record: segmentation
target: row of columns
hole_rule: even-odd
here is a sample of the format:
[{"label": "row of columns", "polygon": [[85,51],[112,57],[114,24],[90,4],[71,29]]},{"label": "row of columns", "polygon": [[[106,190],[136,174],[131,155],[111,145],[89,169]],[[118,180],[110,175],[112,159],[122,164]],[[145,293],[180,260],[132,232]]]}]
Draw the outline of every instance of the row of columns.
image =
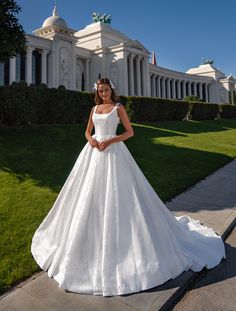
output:
[{"label": "row of columns", "polygon": [[128,64],[128,90],[129,88],[128,94],[132,96],[132,95],[143,96],[147,96],[147,83],[146,83],[148,75],[147,72],[148,66],[148,62],[144,56],[140,55],[136,55],[132,53],[130,53],[127,58]]},{"label": "row of columns", "polygon": [[[32,47],[27,47],[26,56],[26,82],[29,84],[33,83],[32,82],[32,54],[34,50]],[[47,50],[39,50],[39,52],[41,55],[41,83],[43,83],[47,84],[47,54],[50,52]]]},{"label": "row of columns", "polygon": [[[26,76],[25,78],[27,83],[30,84],[32,83],[32,56],[33,52],[35,49],[31,47],[27,47],[26,54]],[[49,52],[48,50],[38,50],[41,55],[41,83],[43,83],[48,84],[47,77],[47,71],[48,65],[47,60],[47,56]],[[9,84],[10,84],[14,81],[16,81],[16,57],[12,57],[11,59],[10,57],[10,67]],[[89,92],[89,77],[90,59],[86,59],[84,60],[85,64],[85,90]]]},{"label": "row of columns", "polygon": [[[26,81],[29,85],[30,84],[32,83],[32,54],[34,50],[33,48],[29,47],[27,47],[26,54]],[[47,84],[47,54],[50,52],[46,50],[39,50],[40,53],[42,58],[40,59],[42,60],[41,64],[41,78],[41,82]],[[14,81],[16,81],[16,57],[12,57],[11,59],[10,57],[10,71],[9,84],[10,84]]]},{"label": "row of columns", "polygon": [[72,70],[74,73],[74,82],[73,89],[78,91],[82,91],[82,74],[84,77],[84,91],[89,91],[90,83],[89,84],[90,78],[90,65],[91,59],[86,58],[83,58],[76,56],[75,61],[75,65],[78,61],[82,62],[83,66],[83,68],[79,68],[82,70],[80,71],[79,71],[81,83],[81,86],[78,88],[76,84],[77,66],[73,66],[73,64],[71,64],[72,68]]},{"label": "row of columns", "polygon": [[[159,97],[171,99],[180,99],[185,98],[185,97],[190,95],[199,96],[200,99],[203,99],[203,86],[205,89],[205,101],[209,103],[209,92],[208,88],[209,84],[205,82],[200,82],[190,81],[178,79],[170,78],[154,74],[150,74],[151,94],[151,96],[155,97]],[[186,88],[186,84],[187,86],[187,91]],[[193,86],[193,91],[192,88],[192,84]]]}]

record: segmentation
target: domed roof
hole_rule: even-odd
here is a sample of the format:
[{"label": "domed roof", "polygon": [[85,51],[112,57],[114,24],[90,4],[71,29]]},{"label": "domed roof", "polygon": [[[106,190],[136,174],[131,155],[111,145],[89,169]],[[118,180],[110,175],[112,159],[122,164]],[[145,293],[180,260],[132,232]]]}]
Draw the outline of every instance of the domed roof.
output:
[{"label": "domed roof", "polygon": [[64,19],[59,16],[58,15],[56,7],[56,5],[53,10],[53,15],[47,18],[44,22],[42,26],[43,27],[45,27],[55,25],[66,28],[68,28],[67,24]]}]

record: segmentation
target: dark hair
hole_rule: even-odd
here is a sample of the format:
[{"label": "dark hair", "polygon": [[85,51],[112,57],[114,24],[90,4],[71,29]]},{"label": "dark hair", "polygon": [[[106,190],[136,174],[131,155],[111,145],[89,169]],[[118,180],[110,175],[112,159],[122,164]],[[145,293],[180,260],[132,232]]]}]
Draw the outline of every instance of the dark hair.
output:
[{"label": "dark hair", "polygon": [[94,100],[97,105],[101,104],[103,100],[102,99],[99,95],[98,92],[98,86],[102,84],[108,84],[111,89],[111,99],[115,104],[117,101],[117,97],[114,90],[111,85],[110,80],[107,78],[102,78],[100,79],[96,82],[97,88],[95,91],[95,98]]}]

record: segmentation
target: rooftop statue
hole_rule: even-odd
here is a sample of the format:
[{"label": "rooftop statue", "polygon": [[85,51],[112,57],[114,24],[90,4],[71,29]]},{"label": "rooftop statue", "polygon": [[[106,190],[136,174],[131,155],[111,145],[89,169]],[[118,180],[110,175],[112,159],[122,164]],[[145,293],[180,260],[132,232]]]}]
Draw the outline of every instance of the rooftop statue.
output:
[{"label": "rooftop statue", "polygon": [[214,60],[209,58],[202,58],[202,64],[213,64],[214,62]]},{"label": "rooftop statue", "polygon": [[101,22],[106,24],[110,24],[111,23],[111,19],[112,19],[111,15],[106,14],[106,13],[102,15],[99,13],[93,12],[92,15],[93,22]]}]

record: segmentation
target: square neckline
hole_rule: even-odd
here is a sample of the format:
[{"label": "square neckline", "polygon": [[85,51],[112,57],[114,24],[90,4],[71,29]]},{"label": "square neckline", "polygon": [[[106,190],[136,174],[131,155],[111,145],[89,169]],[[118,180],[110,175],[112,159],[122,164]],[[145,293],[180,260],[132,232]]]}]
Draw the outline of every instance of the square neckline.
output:
[{"label": "square neckline", "polygon": [[107,115],[111,113],[111,111],[112,113],[116,106],[117,108],[118,106],[120,104],[116,103],[110,112],[106,113],[96,113],[97,107],[98,106],[97,104],[94,110],[94,114],[101,115]]}]

